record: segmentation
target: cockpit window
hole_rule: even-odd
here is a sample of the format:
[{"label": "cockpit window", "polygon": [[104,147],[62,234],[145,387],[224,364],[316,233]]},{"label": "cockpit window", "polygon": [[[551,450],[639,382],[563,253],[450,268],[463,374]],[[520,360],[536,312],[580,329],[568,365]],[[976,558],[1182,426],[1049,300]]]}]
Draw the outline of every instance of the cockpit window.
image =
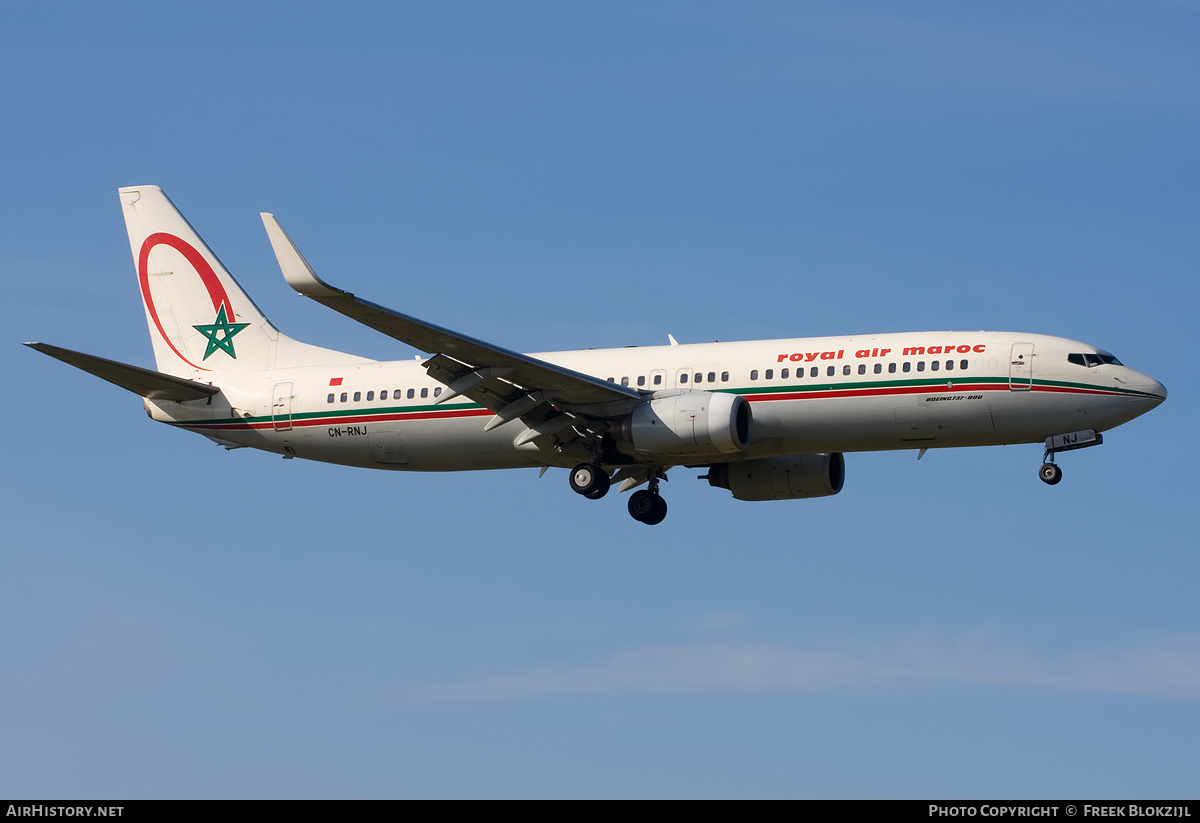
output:
[{"label": "cockpit window", "polygon": [[1101,365],[1122,365],[1119,360],[1112,355],[1106,352],[1099,352],[1095,353],[1072,353],[1067,356],[1070,363],[1091,368]]}]

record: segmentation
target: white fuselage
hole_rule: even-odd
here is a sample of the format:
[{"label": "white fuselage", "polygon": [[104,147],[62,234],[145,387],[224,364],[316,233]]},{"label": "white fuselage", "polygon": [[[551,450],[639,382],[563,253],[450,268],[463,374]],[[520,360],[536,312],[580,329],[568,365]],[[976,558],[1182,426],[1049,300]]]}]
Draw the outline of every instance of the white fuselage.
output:
[{"label": "white fuselage", "polygon": [[[537,353],[537,359],[649,392],[683,389],[741,394],[753,405],[753,428],[749,449],[734,455],[699,455],[689,464],[814,453],[993,445],[1038,442],[1052,435],[1085,429],[1107,430],[1152,409],[1165,398],[1166,390],[1154,379],[1114,362],[1090,366],[1068,361],[1070,354],[1098,352],[1093,346],[1043,335],[985,332],[927,332]],[[484,432],[492,412],[461,396],[436,404],[445,387],[428,376],[418,360],[378,361],[219,375],[220,393],[209,402],[145,401],[152,417],[226,442],[319,461],[383,469],[439,471],[573,465],[581,456],[568,449],[559,453],[532,442],[514,445],[525,429],[519,419]],[[633,456],[628,462],[663,465],[663,459]]]}]

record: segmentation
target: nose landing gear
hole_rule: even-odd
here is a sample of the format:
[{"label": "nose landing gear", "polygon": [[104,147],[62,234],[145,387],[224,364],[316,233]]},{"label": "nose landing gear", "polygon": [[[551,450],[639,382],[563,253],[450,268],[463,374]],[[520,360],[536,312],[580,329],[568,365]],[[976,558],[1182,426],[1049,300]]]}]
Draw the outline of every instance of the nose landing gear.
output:
[{"label": "nose landing gear", "polygon": [[1049,485],[1056,485],[1062,480],[1062,471],[1054,462],[1044,462],[1039,469],[1039,478],[1045,483]]},{"label": "nose landing gear", "polygon": [[1038,471],[1039,477],[1043,482],[1049,485],[1057,485],[1062,479],[1062,470],[1055,464],[1054,459],[1056,453],[1094,446],[1102,444],[1103,440],[1102,435],[1094,430],[1088,429],[1061,435],[1056,435],[1046,439],[1043,462]]}]

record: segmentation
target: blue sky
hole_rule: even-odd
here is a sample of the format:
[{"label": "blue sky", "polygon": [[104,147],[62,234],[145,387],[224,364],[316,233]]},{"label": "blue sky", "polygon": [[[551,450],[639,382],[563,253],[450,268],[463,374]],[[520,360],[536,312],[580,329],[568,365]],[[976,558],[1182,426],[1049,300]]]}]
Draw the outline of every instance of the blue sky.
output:
[{"label": "blue sky", "polygon": [[[1200,4],[1162,3],[929,3],[905,10],[888,3],[337,4],[47,4],[6,7],[0,32],[0,88],[8,195],[0,205],[0,279],[7,316],[0,568],[0,795],[56,797],[659,796],[978,797],[1195,797],[1200,789],[1200,621],[1196,612],[1195,331],[1200,102]],[[570,493],[562,473],[379,474],[222,448],[147,420],[137,398],[17,345],[35,339],[147,366],[153,361],[115,188],[160,184],[279,328],[306,341],[387,360],[414,352],[294,295],[283,282],[256,214],[273,211],[320,273],[370,299],[518,350],[689,342],[933,329],[1013,329],[1087,340],[1165,382],[1172,395],[1162,408],[1107,435],[1104,447],[1064,455],[1061,486],[1038,483],[1039,446],[847,455],[847,487],[834,499],[744,504],[678,470],[671,473],[669,520],[653,530],[631,521],[617,497],[593,504]]]}]

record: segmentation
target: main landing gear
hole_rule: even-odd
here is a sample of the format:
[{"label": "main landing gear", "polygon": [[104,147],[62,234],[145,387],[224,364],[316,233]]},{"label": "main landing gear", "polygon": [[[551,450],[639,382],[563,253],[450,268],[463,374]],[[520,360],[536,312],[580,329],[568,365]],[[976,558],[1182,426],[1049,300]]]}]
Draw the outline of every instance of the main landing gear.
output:
[{"label": "main landing gear", "polygon": [[1088,429],[1061,435],[1057,435],[1047,438],[1045,442],[1045,450],[1042,463],[1038,470],[1039,478],[1048,485],[1056,485],[1062,480],[1063,472],[1054,462],[1056,453],[1101,445],[1103,441],[1102,435],[1094,430]]},{"label": "main landing gear", "polygon": [[571,489],[589,499],[596,500],[605,496],[610,488],[611,482],[609,475],[598,465],[591,463],[579,463],[571,472],[569,480]]},{"label": "main landing gear", "polygon": [[[660,495],[658,490],[660,479],[665,476],[655,468],[648,478],[649,488],[645,490],[638,490],[630,496],[628,507],[629,513],[636,520],[651,526],[661,523],[667,514],[667,503]],[[598,463],[586,462],[577,465],[572,469],[569,478],[569,483],[573,491],[589,499],[596,500],[605,496],[611,487],[611,478]]]},{"label": "main landing gear", "polygon": [[628,510],[633,519],[648,525],[658,525],[665,517],[668,509],[666,501],[656,491],[646,490],[639,490],[631,494],[628,505]]}]

